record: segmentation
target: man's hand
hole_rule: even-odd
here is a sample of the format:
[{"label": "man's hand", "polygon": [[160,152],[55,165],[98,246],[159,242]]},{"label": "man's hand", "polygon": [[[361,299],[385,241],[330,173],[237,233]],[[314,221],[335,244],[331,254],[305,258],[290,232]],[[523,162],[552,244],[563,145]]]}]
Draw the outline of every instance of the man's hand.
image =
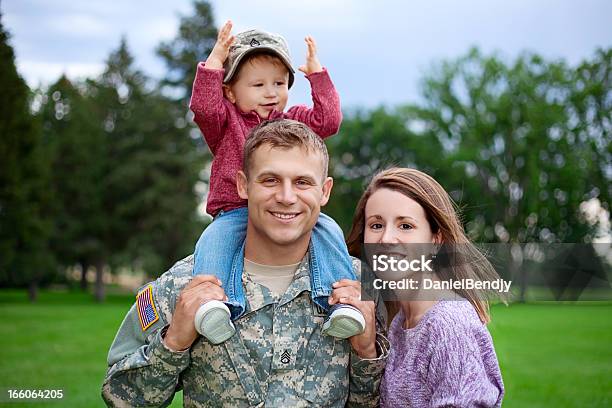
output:
[{"label": "man's hand", "polygon": [[179,295],[176,304],[171,323],[166,333],[164,340],[165,345],[172,350],[177,351],[184,350],[190,347],[198,336],[194,324],[194,317],[201,304],[211,300],[219,300],[221,301],[228,300],[221,286],[221,281],[212,275],[198,275],[191,280],[184,288]]},{"label": "man's hand", "polygon": [[377,358],[376,345],[376,332],[375,303],[372,301],[361,301],[361,283],[358,281],[353,281],[346,278],[332,284],[333,290],[329,300],[330,305],[338,303],[349,304],[359,309],[363,315],[366,323],[365,330],[362,334],[356,335],[349,338],[352,347],[361,358]]},{"label": "man's hand", "polygon": [[205,67],[211,69],[222,69],[225,61],[229,53],[230,46],[234,43],[235,37],[231,34],[232,24],[231,20],[228,20],[219,31],[217,40],[208,58],[205,63]]},{"label": "man's hand", "polygon": [[316,44],[314,40],[311,36],[306,36],[305,40],[307,47],[306,63],[297,69],[307,75],[314,73],[323,71],[322,67],[317,56],[317,49]]}]

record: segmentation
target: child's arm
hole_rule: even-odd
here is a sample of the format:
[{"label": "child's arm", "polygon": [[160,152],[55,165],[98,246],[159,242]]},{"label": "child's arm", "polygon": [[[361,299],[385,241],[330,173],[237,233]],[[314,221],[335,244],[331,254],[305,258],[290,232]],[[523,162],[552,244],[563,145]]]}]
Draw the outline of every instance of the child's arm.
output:
[{"label": "child's arm", "polygon": [[205,67],[209,69],[223,69],[223,65],[228,56],[230,47],[236,38],[231,34],[232,24],[231,20],[228,20],[223,26],[219,32],[217,40],[208,58],[205,63]]},{"label": "child's arm", "polygon": [[318,58],[316,44],[313,37],[307,36],[305,40],[307,47],[306,63],[298,68],[301,72],[308,76],[313,73],[322,72],[323,68]]},{"label": "child's arm", "polygon": [[224,74],[223,65],[228,55],[230,47],[235,38],[231,34],[232,25],[231,21],[227,21],[221,29],[214,47],[205,63],[199,62],[192,92],[190,107],[194,114],[194,120],[199,127],[212,153],[215,154],[217,146],[222,138],[227,116],[226,108],[224,103],[222,83]]},{"label": "child's arm", "polygon": [[309,108],[302,106],[296,106],[289,109],[286,115],[287,118],[297,120],[307,125],[316,133],[323,138],[336,134],[338,132],[342,119],[342,115],[339,96],[327,72],[322,66],[317,56],[317,50],[315,40],[308,35],[305,39],[307,46],[307,50],[306,63],[298,68],[304,73],[311,84],[313,103],[313,107]]}]

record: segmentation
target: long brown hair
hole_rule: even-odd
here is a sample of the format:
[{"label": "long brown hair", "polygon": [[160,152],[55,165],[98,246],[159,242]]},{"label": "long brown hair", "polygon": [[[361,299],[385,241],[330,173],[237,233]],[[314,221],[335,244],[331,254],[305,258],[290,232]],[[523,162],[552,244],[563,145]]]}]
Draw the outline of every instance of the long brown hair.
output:
[{"label": "long brown hair", "polygon": [[[352,227],[347,239],[347,244],[350,254],[357,257],[361,257],[361,251],[364,241],[365,219],[365,208],[370,196],[380,189],[387,189],[401,193],[417,202],[424,209],[431,231],[440,237],[443,244],[461,244],[462,251],[471,259],[475,259],[479,261],[469,266],[459,266],[452,269],[455,278],[459,279],[472,278],[483,280],[494,280],[499,278],[498,274],[484,256],[470,241],[466,235],[461,223],[457,206],[440,184],[430,176],[416,169],[404,168],[390,168],[375,175],[358,202],[354,215]],[[468,300],[475,309],[481,321],[486,324],[490,321],[489,307],[488,302],[479,292],[465,289],[455,291],[461,296]],[[399,302],[386,301],[389,325],[399,308]]]}]

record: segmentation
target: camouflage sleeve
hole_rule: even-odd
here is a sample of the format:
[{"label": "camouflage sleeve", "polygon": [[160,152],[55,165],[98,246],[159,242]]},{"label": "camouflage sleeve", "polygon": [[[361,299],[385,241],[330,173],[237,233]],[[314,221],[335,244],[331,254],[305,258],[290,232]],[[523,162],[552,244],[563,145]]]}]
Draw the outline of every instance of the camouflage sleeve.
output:
[{"label": "camouflage sleeve", "polygon": [[349,396],[346,407],[379,407],[379,387],[386,364],[390,346],[386,337],[381,333],[377,333],[376,342],[377,353],[378,357],[374,359],[362,359],[353,351],[351,351],[350,361]]},{"label": "camouflage sleeve", "polygon": [[[387,326],[386,322],[387,312],[384,303],[381,299],[379,293],[361,293],[366,297],[372,299],[376,304],[376,309],[375,313],[376,321],[376,342],[377,358],[373,359],[361,359],[352,349],[350,359],[349,397],[346,406],[349,407],[378,407],[380,398],[379,387],[386,364],[390,348],[390,344],[386,336],[386,330]],[[362,274],[362,262],[353,257],[353,265],[355,273],[361,279],[365,277]]]},{"label": "camouflage sleeve", "polygon": [[179,384],[179,375],[190,363],[189,351],[179,352],[170,351],[162,344],[161,331],[157,331],[151,343],[143,345],[134,352],[113,365],[108,371],[102,387],[102,396],[108,406],[120,407],[147,406],[165,406],[169,405]]},{"label": "camouflage sleeve", "polygon": [[189,280],[181,272],[188,269],[190,265],[180,260],[173,268],[153,283],[145,286],[143,290],[150,290],[151,313],[144,322],[138,304],[142,310],[142,303],[136,302],[127,314],[109,351],[108,360],[109,367],[102,388],[102,397],[108,406],[122,407],[145,406],[168,406],[172,400],[176,389],[180,387],[180,375],[190,364],[189,350],[178,352],[172,351],[163,344],[162,337],[172,316],[177,290]]}]

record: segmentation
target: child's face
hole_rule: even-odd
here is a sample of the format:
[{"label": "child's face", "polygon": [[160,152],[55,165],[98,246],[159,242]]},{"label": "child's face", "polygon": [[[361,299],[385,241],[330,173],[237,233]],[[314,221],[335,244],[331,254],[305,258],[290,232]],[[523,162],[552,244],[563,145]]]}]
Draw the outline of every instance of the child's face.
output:
[{"label": "child's face", "polygon": [[243,63],[239,70],[237,79],[225,87],[225,94],[228,100],[237,106],[240,111],[244,113],[255,111],[262,119],[267,119],[271,111],[274,110],[281,112],[285,109],[288,98],[288,83],[289,75],[288,71],[280,61],[275,61],[269,57],[267,58],[254,58]]}]

